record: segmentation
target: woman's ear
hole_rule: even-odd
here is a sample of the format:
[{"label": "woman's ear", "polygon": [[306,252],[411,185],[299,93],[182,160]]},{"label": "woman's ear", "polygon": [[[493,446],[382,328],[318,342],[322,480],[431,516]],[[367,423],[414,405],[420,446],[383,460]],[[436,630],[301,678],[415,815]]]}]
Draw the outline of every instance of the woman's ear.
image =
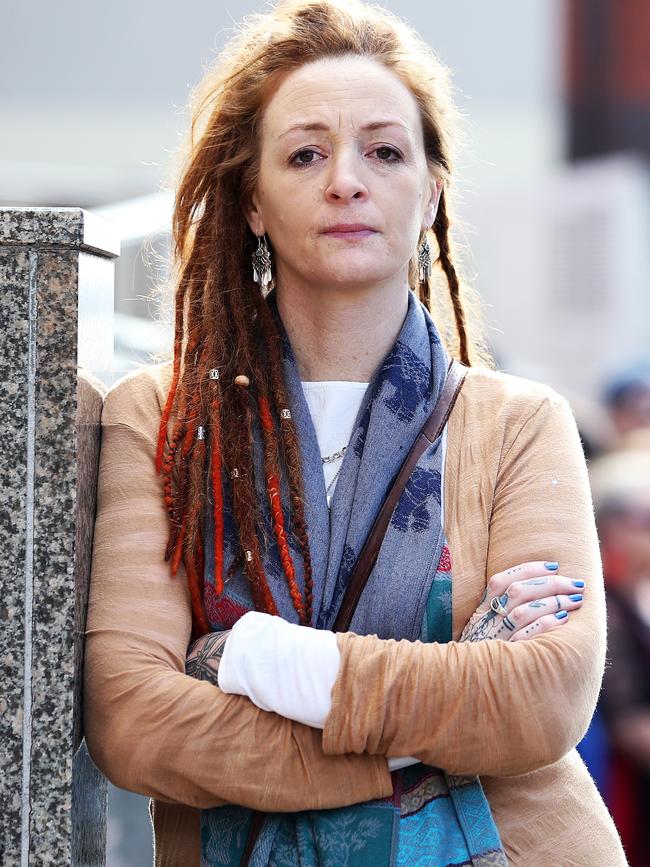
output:
[{"label": "woman's ear", "polygon": [[248,203],[243,205],[242,208],[246,219],[252,232],[259,237],[265,233],[265,229],[264,222],[261,215],[256,192],[254,192],[251,197]]},{"label": "woman's ear", "polygon": [[431,180],[430,193],[430,197],[423,218],[422,228],[425,230],[431,228],[435,220],[444,184],[443,180],[434,176]]}]

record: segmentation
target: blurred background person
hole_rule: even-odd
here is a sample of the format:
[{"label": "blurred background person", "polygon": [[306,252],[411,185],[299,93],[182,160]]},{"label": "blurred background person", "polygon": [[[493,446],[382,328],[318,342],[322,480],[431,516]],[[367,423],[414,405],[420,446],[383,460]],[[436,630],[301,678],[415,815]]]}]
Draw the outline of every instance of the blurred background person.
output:
[{"label": "blurred background person", "polygon": [[632,867],[643,867],[650,862],[650,448],[619,450],[600,458],[591,465],[591,477],[607,592],[608,626],[608,657],[598,714],[604,723],[609,742],[594,766],[600,778],[601,790],[619,830]]},{"label": "blurred background person", "polygon": [[620,369],[611,377],[604,390],[603,399],[613,426],[615,437],[614,445],[620,447],[646,445],[650,448],[650,357]]}]

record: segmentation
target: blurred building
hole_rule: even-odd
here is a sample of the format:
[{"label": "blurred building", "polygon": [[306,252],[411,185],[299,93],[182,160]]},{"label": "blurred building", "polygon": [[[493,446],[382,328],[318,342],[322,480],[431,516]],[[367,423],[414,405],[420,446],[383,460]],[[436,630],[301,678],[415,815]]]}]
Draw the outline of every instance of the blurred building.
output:
[{"label": "blurred building", "polygon": [[566,79],[568,130],[568,159],[575,160],[624,151],[635,153],[646,160],[650,159],[650,65],[647,36],[650,32],[650,4],[644,0],[568,0],[565,6],[566,24]]}]

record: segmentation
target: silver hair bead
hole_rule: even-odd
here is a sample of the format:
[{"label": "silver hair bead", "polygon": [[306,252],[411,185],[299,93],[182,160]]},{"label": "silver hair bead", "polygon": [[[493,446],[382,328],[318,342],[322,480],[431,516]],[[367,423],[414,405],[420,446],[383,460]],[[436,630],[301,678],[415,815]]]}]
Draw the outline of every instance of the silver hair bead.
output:
[{"label": "silver hair bead", "polygon": [[218,380],[220,375],[219,369],[218,368],[214,368],[209,370],[209,378],[212,380]]},{"label": "silver hair bead", "polygon": [[231,475],[232,478],[238,478],[239,476],[239,472],[238,468],[233,468]]},{"label": "silver hair bead", "polygon": [[280,413],[281,418],[290,420],[292,418],[290,409],[282,409]]},{"label": "silver hair bead", "polygon": [[197,440],[204,440],[205,438],[205,430],[204,426],[201,425],[197,427]]},{"label": "silver hair bead", "polygon": [[251,562],[253,558],[252,551],[246,549],[245,556],[246,561]]}]

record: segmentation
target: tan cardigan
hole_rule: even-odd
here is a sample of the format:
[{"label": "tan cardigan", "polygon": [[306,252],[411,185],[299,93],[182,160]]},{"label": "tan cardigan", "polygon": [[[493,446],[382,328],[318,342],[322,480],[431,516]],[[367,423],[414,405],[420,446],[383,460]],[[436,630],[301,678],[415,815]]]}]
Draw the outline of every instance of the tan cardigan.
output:
[{"label": "tan cardigan", "polygon": [[511,865],[610,867],[627,864],[613,824],[575,747],[589,723],[601,682],[605,650],[605,607],[601,568],[586,469],[572,413],[566,401],[544,385],[480,368],[471,369],[449,421],[445,476],[445,525],[453,559],[454,639],[477,606],[489,576],[521,561],[558,559],[561,574],[587,580],[584,604],[561,629],[530,641],[433,644],[387,640],[347,633],[337,636],[343,663],[333,691],[333,705],[322,732],[257,709],[247,698],[228,694],[183,674],[190,633],[190,604],[183,571],[173,580],[163,558],[168,524],[153,460],[158,427],[172,368],[168,362],[129,374],[108,391],[102,415],[102,443],[86,644],[85,724],[88,746],[97,765],[116,785],[153,797],[157,866],[188,867],[198,865],[198,810],[231,802],[271,812],[335,807],[391,795],[392,787],[385,756],[413,755],[451,772],[480,774]]}]

